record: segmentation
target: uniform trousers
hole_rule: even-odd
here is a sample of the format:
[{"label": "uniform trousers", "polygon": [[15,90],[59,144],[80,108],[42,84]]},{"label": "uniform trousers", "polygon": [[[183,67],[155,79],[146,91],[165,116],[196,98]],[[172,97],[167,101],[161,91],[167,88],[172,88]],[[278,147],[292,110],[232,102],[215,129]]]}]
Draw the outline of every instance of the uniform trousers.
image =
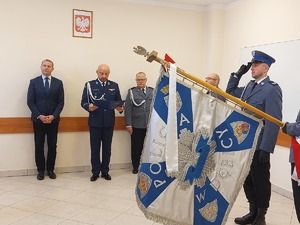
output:
[{"label": "uniform trousers", "polygon": [[[100,173],[105,174],[109,172],[109,166],[111,154],[111,147],[114,127],[97,127],[89,126],[90,135],[91,157],[92,171],[93,175],[99,175]],[[101,143],[102,145],[102,156],[100,160],[100,153]],[[102,163],[101,161],[102,158]]]},{"label": "uniform trousers", "polygon": [[59,122],[58,122],[47,124],[37,122],[33,122],[34,133],[35,149],[35,159],[38,172],[44,172],[45,170],[45,157],[44,148],[45,140],[45,136],[47,136],[47,143],[48,147],[47,158],[47,163],[46,167],[47,171],[54,171],[56,156],[57,139]]},{"label": "uniform trousers", "polygon": [[[291,179],[292,181],[292,185],[293,193],[294,203],[295,207],[298,220],[299,224],[300,222],[300,186],[298,186],[298,182],[294,181],[296,180]],[[295,163],[291,163],[291,173],[292,175],[295,167]]]},{"label": "uniform trousers", "polygon": [[263,163],[259,162],[259,155],[260,151],[255,151],[252,163],[250,169],[250,171],[243,185],[245,193],[249,203],[258,205],[257,206],[257,208],[268,208],[271,195],[270,171],[270,161]]},{"label": "uniform trousers", "polygon": [[140,160],[143,148],[144,141],[146,134],[147,129],[145,128],[134,128],[133,126],[133,132],[131,136],[131,153],[132,165],[134,170],[138,170],[140,162]]}]

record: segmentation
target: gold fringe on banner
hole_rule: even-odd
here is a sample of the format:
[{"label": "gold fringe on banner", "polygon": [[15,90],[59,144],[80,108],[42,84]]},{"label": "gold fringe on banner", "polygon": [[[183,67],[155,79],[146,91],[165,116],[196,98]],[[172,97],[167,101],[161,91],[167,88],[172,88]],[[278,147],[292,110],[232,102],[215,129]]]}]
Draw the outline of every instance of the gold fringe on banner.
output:
[{"label": "gold fringe on banner", "polygon": [[[225,97],[225,98],[229,100],[237,106],[238,106],[242,109],[246,109],[257,115],[262,118],[266,119],[275,124],[281,127],[285,124],[281,121],[258,109],[227,93],[220,89],[213,86],[201,79],[186,72],[178,67],[177,68],[177,73],[183,77],[188,79],[193,82],[205,88]],[[147,58],[146,61],[151,62],[155,61],[168,68],[170,67],[170,63],[162,59],[157,56],[158,54],[155,50],[150,53],[144,48],[140,46],[138,46],[133,48],[134,52]]]}]

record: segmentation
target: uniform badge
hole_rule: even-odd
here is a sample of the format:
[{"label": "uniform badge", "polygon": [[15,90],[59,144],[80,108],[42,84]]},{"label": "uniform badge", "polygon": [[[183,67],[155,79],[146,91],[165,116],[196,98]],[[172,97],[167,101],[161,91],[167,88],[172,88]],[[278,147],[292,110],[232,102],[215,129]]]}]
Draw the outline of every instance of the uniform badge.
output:
[{"label": "uniform badge", "polygon": [[274,86],[275,86],[279,85],[277,83],[273,81],[269,81],[270,84]]}]

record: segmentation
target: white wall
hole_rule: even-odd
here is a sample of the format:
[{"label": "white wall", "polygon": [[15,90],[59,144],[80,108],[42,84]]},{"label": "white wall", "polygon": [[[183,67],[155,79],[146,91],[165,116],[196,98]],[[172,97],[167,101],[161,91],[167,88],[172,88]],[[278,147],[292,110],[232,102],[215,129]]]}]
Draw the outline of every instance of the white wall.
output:
[{"label": "white wall", "polygon": [[[212,7],[211,9],[207,11],[207,15],[206,44],[206,53],[205,74],[209,74],[213,72],[218,74],[222,77],[222,62],[224,46],[224,39],[225,23],[226,19],[225,14],[226,16],[226,11],[222,8],[216,7]],[[221,84],[223,82],[222,78],[221,80]]]},{"label": "white wall", "polygon": [[[158,64],[146,62],[144,58],[133,53],[132,48],[137,45],[142,45],[150,51],[156,50],[161,58],[167,52],[174,58],[178,66],[190,73],[202,78],[209,72],[219,72],[221,76],[221,88],[225,88],[230,73],[239,69],[240,48],[284,41],[299,39],[300,35],[300,2],[296,0],[240,0],[223,9],[209,8],[205,11],[198,11],[141,4],[135,4],[114,0],[67,0],[63,1],[55,0],[48,2],[41,0],[29,0],[25,1],[9,0],[1,0],[2,18],[8,18],[6,23],[2,23],[0,31],[1,39],[0,46],[1,52],[0,101],[2,105],[0,112],[0,117],[21,117],[30,115],[26,105],[26,95],[29,79],[39,74],[39,66],[42,59],[49,58],[55,62],[55,74],[64,81],[66,96],[66,106],[61,116],[87,116],[86,112],[79,105],[84,82],[96,77],[95,70],[99,63],[108,63],[111,67],[111,79],[119,83],[124,98],[128,88],[134,85],[134,74],[138,71],[145,71],[148,75],[149,85],[154,85],[157,77],[159,68]],[[34,161],[32,134],[18,134],[16,135],[0,135],[0,171],[7,170],[15,170],[27,168],[35,168]],[[89,165],[89,153],[88,132],[81,133],[66,133],[60,134],[58,150],[57,166]],[[289,176],[288,152],[287,148],[277,147],[275,153],[272,157],[272,183],[287,190],[291,190]],[[72,38],[72,12],[74,8],[94,11],[94,26],[92,39]],[[114,136],[113,144],[112,163],[130,163],[129,148],[130,144],[129,137],[125,131],[117,131]],[[282,76],[288,76],[288,67],[286,73]]]},{"label": "white wall", "polygon": [[[63,80],[65,91],[65,107],[62,113],[63,117],[82,116],[88,116],[86,111],[81,108],[80,103],[84,83],[89,80],[96,79],[96,69],[99,64],[106,63],[111,67],[111,79],[119,83],[122,97],[126,97],[128,88],[135,86],[135,74],[140,71],[144,71],[148,76],[148,85],[154,86],[158,77],[159,63],[148,63],[145,58],[134,53],[132,48],[138,45],[144,46],[148,51],[156,50],[162,58],[167,51],[183,68],[188,68],[192,73],[198,74],[206,65],[194,62],[202,62],[204,58],[205,20],[204,13],[199,11],[170,8],[140,4],[129,3],[113,0],[54,0],[50,2],[43,0],[29,0],[25,1],[13,0],[0,0],[1,8],[1,15],[5,20],[1,27],[0,32],[1,39],[0,46],[1,51],[0,56],[1,67],[0,86],[0,100],[1,104],[0,117],[30,117],[30,112],[26,104],[26,97],[29,80],[40,74],[40,62],[47,57],[55,62],[55,68],[53,75]],[[0,174],[14,174],[6,171],[35,169],[33,134],[5,134],[0,136]],[[88,131],[78,133],[59,133],[57,167],[66,167],[90,165],[90,155]],[[72,9],[81,9],[93,11],[93,39],[72,37]],[[130,155],[130,135],[125,131],[116,131],[113,139],[112,164],[127,164],[131,162]]]}]

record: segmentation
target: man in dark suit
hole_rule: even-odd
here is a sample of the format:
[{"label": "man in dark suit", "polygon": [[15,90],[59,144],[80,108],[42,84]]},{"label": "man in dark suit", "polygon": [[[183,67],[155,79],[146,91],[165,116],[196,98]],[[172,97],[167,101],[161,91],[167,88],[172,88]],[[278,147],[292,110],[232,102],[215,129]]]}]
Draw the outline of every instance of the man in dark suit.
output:
[{"label": "man in dark suit", "polygon": [[137,86],[132,88],[128,90],[128,93],[125,102],[125,116],[126,130],[130,133],[131,137],[131,156],[133,169],[132,173],[137,175],[140,162],[140,158],[142,153],[144,140],[146,135],[147,127],[149,118],[150,108],[153,96],[153,88],[146,86],[147,80],[145,72],[140,72],[136,74],[136,82]]},{"label": "man in dark suit", "polygon": [[[219,88],[218,86],[220,82],[220,78],[218,74],[214,73],[210,73],[206,78],[205,76],[205,81],[211,85],[216,87]],[[207,94],[209,94],[214,97],[219,99],[224,102],[226,102],[226,98],[221,95],[218,94],[212,91],[207,91]]]},{"label": "man in dark suit", "polygon": [[[89,112],[89,118],[88,122],[90,134],[91,157],[92,171],[91,181],[96,181],[101,171],[101,177],[107,180],[111,180],[111,176],[109,174],[109,166],[111,154],[111,148],[113,133],[115,122],[115,109],[121,114],[123,110],[122,106],[113,107],[108,107],[104,105],[99,107],[95,104],[101,102],[101,100],[108,101],[120,101],[121,97],[119,88],[118,84],[108,79],[110,73],[110,69],[108,65],[101,64],[96,71],[98,78],[95,80],[90,81],[85,84],[82,96],[81,105],[85,110]],[[102,145],[102,163],[100,157],[100,153],[101,143]]]},{"label": "man in dark suit", "polygon": [[[54,171],[56,157],[56,153],[58,129],[60,118],[60,114],[64,106],[64,90],[62,81],[56,78],[51,75],[54,69],[54,65],[52,61],[48,59],[42,61],[41,67],[42,75],[30,80],[27,97],[27,104],[31,111],[31,118],[33,122],[35,149],[35,159],[38,172],[37,179],[42,181],[44,178],[44,172],[47,168],[49,178],[56,179],[56,175]],[[48,151],[47,156],[47,163],[45,169],[45,161],[44,150],[45,136],[47,136]]]},{"label": "man in dark suit", "polygon": [[[244,101],[262,111],[280,120],[282,119],[282,91],[278,84],[270,80],[269,76],[267,74],[272,63],[276,60],[262,51],[252,51],[253,56],[251,61],[246,65],[241,66],[238,72],[232,73],[227,86],[226,92]],[[270,153],[273,153],[278,135],[279,127],[268,120],[264,120],[264,126],[259,136],[249,174],[244,183],[244,189],[247,199],[250,204],[250,212],[244,216],[235,218],[235,223],[242,224],[265,225],[265,215],[267,212],[271,195],[270,170]],[[244,74],[251,68],[253,80],[250,81],[246,87],[238,87],[239,82],[243,74]]]}]

